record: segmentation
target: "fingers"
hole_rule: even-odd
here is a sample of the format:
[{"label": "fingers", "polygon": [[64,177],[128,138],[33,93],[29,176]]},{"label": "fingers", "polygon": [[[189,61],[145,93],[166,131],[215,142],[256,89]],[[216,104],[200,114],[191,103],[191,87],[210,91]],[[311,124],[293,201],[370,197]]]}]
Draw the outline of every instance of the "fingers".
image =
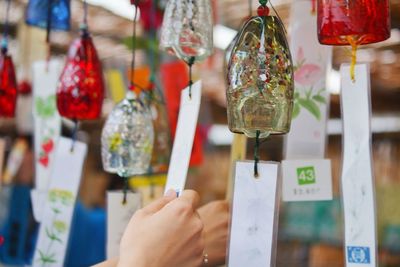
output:
[{"label": "fingers", "polygon": [[170,202],[176,198],[176,193],[175,191],[171,189],[172,190],[168,190],[166,194],[161,198],[154,201],[142,209],[142,212],[152,214],[157,212]]},{"label": "fingers", "polygon": [[179,200],[185,201],[193,207],[193,210],[197,209],[197,208],[199,204],[200,198],[197,192],[196,192],[192,190],[185,190],[181,195],[179,198]]}]

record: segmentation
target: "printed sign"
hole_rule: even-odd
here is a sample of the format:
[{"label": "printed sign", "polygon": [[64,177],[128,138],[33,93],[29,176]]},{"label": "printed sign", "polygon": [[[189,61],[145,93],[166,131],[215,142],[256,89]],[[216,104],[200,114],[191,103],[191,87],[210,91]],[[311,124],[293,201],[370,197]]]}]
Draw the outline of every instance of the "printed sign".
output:
[{"label": "printed sign", "polygon": [[312,201],[331,200],[333,195],[332,192],[332,185],[331,164],[330,160],[320,159],[316,159],[312,160],[286,160],[282,162],[283,190],[283,201]]}]

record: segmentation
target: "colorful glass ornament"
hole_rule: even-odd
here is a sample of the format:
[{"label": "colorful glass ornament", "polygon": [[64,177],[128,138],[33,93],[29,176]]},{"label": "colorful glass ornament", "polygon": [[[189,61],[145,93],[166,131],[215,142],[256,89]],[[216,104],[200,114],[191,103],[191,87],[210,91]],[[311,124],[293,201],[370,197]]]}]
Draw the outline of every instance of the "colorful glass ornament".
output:
[{"label": "colorful glass ornament", "polygon": [[241,31],[232,51],[228,67],[227,84],[227,104],[228,120],[230,131],[237,133],[243,133],[249,137],[265,138],[270,134],[283,134],[288,132],[290,128],[293,100],[294,83],[293,76],[293,64],[283,25],[280,19],[275,16],[267,16],[267,7],[262,3],[261,16],[252,17],[245,24]]},{"label": "colorful glass ornament", "polygon": [[135,175],[144,174],[148,172],[152,155],[152,151],[154,139],[154,132],[151,112],[133,92],[128,92],[126,98],[114,107],[106,122],[102,131],[101,141],[102,145],[102,157],[103,167],[107,172],[116,173],[121,177],[129,177]]},{"label": "colorful glass ornament", "polygon": [[0,117],[15,117],[15,111],[17,99],[17,85],[15,71],[13,63],[11,56],[7,52],[7,46],[4,41],[1,49],[0,62]]},{"label": "colorful glass ornament", "polygon": [[386,40],[390,37],[390,19],[389,0],[325,0],[318,0],[318,39],[321,44],[332,45],[352,45],[351,67],[350,71],[352,80],[355,81],[354,72],[354,68],[356,61],[356,53],[358,45],[374,43]]},{"label": "colorful glass ornament", "polygon": [[160,44],[161,49],[171,52],[173,51],[178,57],[188,63],[192,61],[200,61],[211,55],[213,47],[212,22],[212,10],[209,0],[193,0],[189,1],[185,0],[169,0],[166,7],[161,33]]},{"label": "colorful glass ornament", "polygon": [[57,90],[57,105],[60,115],[75,120],[92,120],[100,117],[104,95],[104,83],[101,63],[98,57],[96,49],[89,34],[86,29],[82,29],[81,37],[74,41],[70,48],[66,65],[61,75]]},{"label": "colorful glass ornament", "polygon": [[[50,29],[62,30],[66,31],[70,29],[70,0],[30,0],[27,7],[26,14],[26,24],[46,29],[49,25],[48,26],[48,22],[50,22]],[[50,13],[50,19],[48,18]],[[51,7],[49,10],[49,6]]]},{"label": "colorful glass ornament", "polygon": [[318,37],[321,44],[334,45],[351,45],[352,41],[359,45],[368,44],[382,41],[390,38],[390,21],[389,0],[338,0],[318,0]]}]

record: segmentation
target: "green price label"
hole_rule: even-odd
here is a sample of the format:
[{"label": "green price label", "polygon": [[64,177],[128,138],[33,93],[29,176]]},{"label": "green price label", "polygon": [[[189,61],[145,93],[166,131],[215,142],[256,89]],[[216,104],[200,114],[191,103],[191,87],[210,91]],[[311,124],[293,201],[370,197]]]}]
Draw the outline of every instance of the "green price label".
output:
[{"label": "green price label", "polygon": [[315,184],[316,183],[316,179],[315,170],[313,166],[309,166],[311,167],[305,167],[297,168],[297,172],[298,184],[301,185]]}]

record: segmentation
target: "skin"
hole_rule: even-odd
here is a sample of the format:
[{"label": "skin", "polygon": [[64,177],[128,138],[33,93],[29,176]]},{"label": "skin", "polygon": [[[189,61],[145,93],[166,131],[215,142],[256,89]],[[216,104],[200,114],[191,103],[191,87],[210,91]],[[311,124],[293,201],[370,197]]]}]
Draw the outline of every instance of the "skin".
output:
[{"label": "skin", "polygon": [[205,241],[205,251],[208,255],[209,262],[207,266],[218,266],[224,264],[225,262],[228,235],[229,215],[229,205],[227,201],[213,201],[199,208],[198,212],[204,224],[203,234]]}]

